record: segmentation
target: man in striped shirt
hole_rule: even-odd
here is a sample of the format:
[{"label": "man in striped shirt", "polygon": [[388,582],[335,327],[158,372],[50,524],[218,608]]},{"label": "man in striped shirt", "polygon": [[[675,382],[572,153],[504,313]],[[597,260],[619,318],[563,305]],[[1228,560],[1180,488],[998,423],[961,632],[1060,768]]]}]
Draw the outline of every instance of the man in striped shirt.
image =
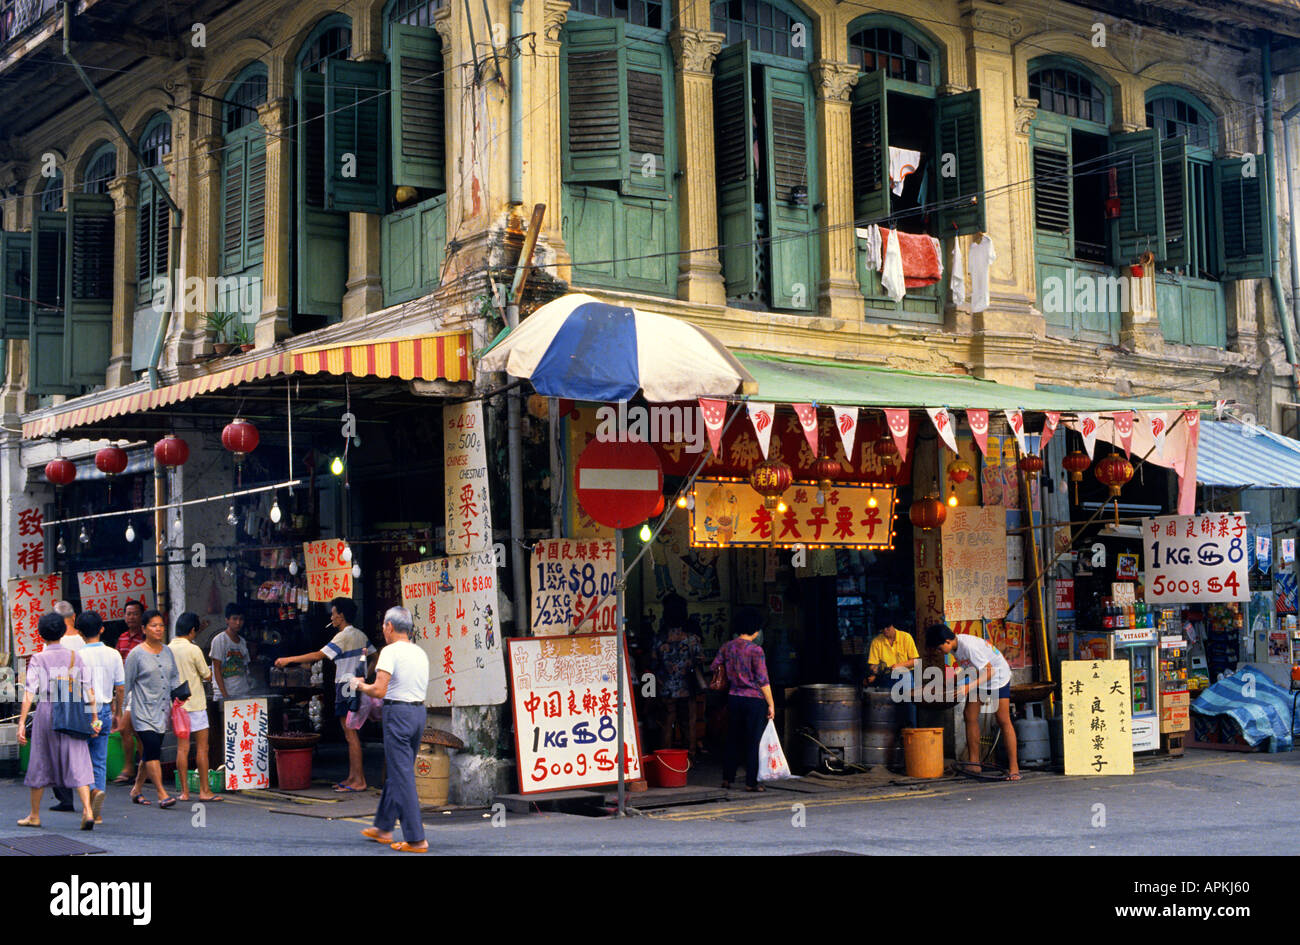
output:
[{"label": "man in striped shirt", "polygon": [[[376,652],[365,634],[354,626],[357,610],[355,602],[347,598],[336,598],[331,603],[331,624],[336,631],[335,636],[319,650],[302,655],[277,659],[275,665],[279,667],[328,659],[335,663],[335,714],[341,720],[346,717],[354,679],[363,656],[368,657]],[[349,752],[349,772],[347,778],[335,785],[335,791],[339,793],[361,791],[367,787],[363,765],[363,755],[359,731],[342,725]]]}]

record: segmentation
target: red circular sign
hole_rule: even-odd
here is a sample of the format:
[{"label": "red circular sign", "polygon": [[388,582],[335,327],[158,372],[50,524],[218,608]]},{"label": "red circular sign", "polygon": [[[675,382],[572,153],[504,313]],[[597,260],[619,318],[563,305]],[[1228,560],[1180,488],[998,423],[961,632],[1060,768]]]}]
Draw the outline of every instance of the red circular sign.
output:
[{"label": "red circular sign", "polygon": [[608,527],[627,528],[642,524],[652,515],[662,496],[663,486],[662,465],[654,449],[644,442],[603,442],[595,439],[586,447],[579,458],[575,471],[575,491],[582,508],[597,522]]}]

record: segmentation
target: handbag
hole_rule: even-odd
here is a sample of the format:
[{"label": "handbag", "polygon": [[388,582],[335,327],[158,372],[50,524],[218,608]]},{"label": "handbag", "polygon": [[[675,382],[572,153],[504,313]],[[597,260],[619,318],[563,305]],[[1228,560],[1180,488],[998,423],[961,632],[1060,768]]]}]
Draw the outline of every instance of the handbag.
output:
[{"label": "handbag", "polygon": [[173,731],[178,738],[188,738],[191,732],[191,727],[188,713],[184,707],[184,702],[176,698],[171,705],[171,716]]},{"label": "handbag", "polygon": [[171,696],[174,701],[186,702],[190,699],[192,694],[188,682],[183,680],[179,686],[172,690]]},{"label": "handbag", "polygon": [[[74,688],[71,678],[55,680],[57,699],[51,701],[51,719],[53,731],[82,740],[90,740],[95,734],[85,703],[74,697]],[[74,668],[76,656],[74,651],[70,654],[69,669],[69,678]]]},{"label": "handbag", "polygon": [[728,688],[728,681],[725,666],[725,661],[719,663],[712,676],[707,687],[713,691],[725,692]]}]

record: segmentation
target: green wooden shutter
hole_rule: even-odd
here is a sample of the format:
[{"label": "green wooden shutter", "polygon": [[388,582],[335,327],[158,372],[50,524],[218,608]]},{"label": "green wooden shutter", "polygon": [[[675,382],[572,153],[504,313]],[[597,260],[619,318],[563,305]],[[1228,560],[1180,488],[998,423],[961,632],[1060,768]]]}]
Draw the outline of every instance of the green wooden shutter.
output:
[{"label": "green wooden shutter", "polygon": [[669,166],[672,150],[670,138],[674,131],[667,127],[668,117],[673,114],[671,64],[667,48],[661,44],[632,43],[627,50],[627,115],[629,142],[629,174],[621,188],[624,193],[653,197],[666,197],[671,190],[672,170]]},{"label": "green wooden shutter", "polygon": [[861,223],[883,222],[890,212],[890,191],[888,185],[888,120],[886,104],[885,74],[882,70],[862,75],[852,92],[851,117],[852,155],[856,219]]},{"label": "green wooden shutter", "polygon": [[387,83],[387,67],[385,63],[359,62],[331,59],[326,61],[325,114],[325,186],[326,208],[335,211],[370,213],[382,213],[385,209],[388,96],[382,92]]},{"label": "green wooden shutter", "polygon": [[[772,304],[773,308],[811,311],[817,308],[817,253],[816,222],[812,206],[816,192],[815,163],[811,148],[815,138],[813,89],[810,75],[767,66],[763,69],[768,165],[765,184],[769,226]],[[804,195],[796,202],[796,190],[802,190]]]},{"label": "green wooden shutter", "polygon": [[1071,163],[1071,141],[1069,131],[1052,127],[1033,127],[1031,139],[1032,171],[1034,182],[1034,220],[1036,249],[1040,253],[1065,258],[1072,258],[1074,254],[1073,227],[1073,179]]},{"label": "green wooden shutter", "polygon": [[139,185],[137,205],[136,262],[137,296],[137,308],[152,296],[151,282],[153,273],[152,235],[153,231],[150,224],[153,218],[154,196],[152,182],[147,178],[142,178]]},{"label": "green wooden shutter", "polygon": [[719,235],[721,262],[728,297],[734,298],[758,292],[760,288],[755,247],[756,232],[754,209],[756,190],[753,144],[755,130],[749,48],[747,41],[727,47],[716,59],[713,91],[715,144],[717,174],[716,181],[719,203]]},{"label": "green wooden shutter", "polygon": [[628,53],[623,20],[591,20],[566,24],[562,49],[561,89],[564,117],[562,160],[564,181],[624,181],[628,179],[630,158],[627,67]]},{"label": "green wooden shutter", "polygon": [[325,76],[315,72],[299,72],[298,79],[299,134],[298,139],[298,180],[301,204],[306,207],[323,209],[325,205],[325,168],[327,163],[325,148]]},{"label": "green wooden shutter", "polygon": [[244,264],[244,254],[246,195],[246,177],[248,140],[237,132],[229,138],[224,153],[222,191],[222,223],[221,266],[224,273],[232,273],[241,270]]},{"label": "green wooden shutter", "polygon": [[1194,209],[1189,183],[1189,169],[1187,157],[1187,141],[1185,137],[1161,141],[1162,167],[1162,186],[1165,236],[1165,265],[1170,268],[1189,266],[1194,255],[1195,227],[1191,225]]},{"label": "green wooden shutter", "polygon": [[[936,142],[939,155],[936,163],[938,203],[937,218],[940,236],[945,238],[955,234],[967,234],[985,231],[985,206],[982,152],[980,93],[977,88],[971,92],[939,98],[936,102]],[[955,162],[955,174],[947,177],[944,172],[950,160]]]},{"label": "green wooden shutter", "polygon": [[343,295],[346,289],[347,267],[348,218],[347,214],[325,211],[325,77],[315,72],[298,72],[297,101],[300,133],[297,142],[297,234],[294,306],[298,313],[335,319],[341,316]]},{"label": "green wooden shutter", "polygon": [[0,263],[3,267],[0,279],[0,339],[26,339],[30,328],[31,306],[29,300],[32,296],[31,234],[26,232],[0,232]]},{"label": "green wooden shutter", "polygon": [[104,384],[112,338],[114,251],[114,206],[111,198],[104,195],[69,192],[67,196],[66,243],[68,287],[64,327],[62,361],[64,383],[74,386],[92,386]]},{"label": "green wooden shutter", "polygon": [[265,222],[266,171],[266,139],[264,131],[258,126],[252,128],[247,145],[246,172],[244,190],[244,217],[243,266],[247,268],[259,265],[263,257]]},{"label": "green wooden shutter", "polygon": [[34,291],[29,328],[29,392],[36,394],[69,394],[75,391],[65,380],[63,363],[64,303],[66,292],[66,221],[64,212],[37,211],[34,215],[32,230],[32,280]]},{"label": "green wooden shutter", "polygon": [[403,185],[445,191],[445,147],[444,82],[441,40],[435,29],[393,23],[391,36],[390,81],[392,103],[391,136],[392,181],[395,187]]},{"label": "green wooden shutter", "polygon": [[[169,276],[171,223],[171,209],[165,198],[159,193],[153,203],[153,273],[156,278]],[[164,188],[169,184],[163,179]]]},{"label": "green wooden shutter", "polygon": [[[1161,146],[1157,131],[1148,129],[1143,131],[1112,135],[1111,148],[1117,170],[1119,196],[1121,204],[1116,240],[1112,245],[1112,262],[1118,266],[1134,263],[1141,254],[1150,250],[1159,262],[1165,258],[1165,221],[1163,201]],[[1103,208],[1095,208],[1099,214]]]},{"label": "green wooden shutter", "polygon": [[[1218,243],[1223,279],[1267,278],[1272,275],[1271,239],[1267,227],[1270,216],[1264,175],[1264,155],[1253,155],[1254,161],[1249,163],[1245,158],[1226,158],[1214,162],[1214,185],[1219,210]],[[1252,167],[1256,172],[1254,176],[1245,176]]]}]

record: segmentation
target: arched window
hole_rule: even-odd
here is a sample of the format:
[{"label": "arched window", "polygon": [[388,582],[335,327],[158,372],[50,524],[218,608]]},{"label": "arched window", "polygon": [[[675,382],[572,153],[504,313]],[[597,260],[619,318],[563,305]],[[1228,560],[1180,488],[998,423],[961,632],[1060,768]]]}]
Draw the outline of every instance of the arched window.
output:
[{"label": "arched window", "polygon": [[[146,125],[139,141],[140,153],[144,163],[139,172],[139,186],[137,202],[137,309],[151,307],[154,293],[153,280],[167,275],[169,266],[170,208],[166,199],[154,183],[155,176],[164,189],[169,186],[168,174],[162,168],[165,157],[171,152],[171,119],[161,112],[154,115]],[[146,170],[152,170],[152,177]]]},{"label": "arched window", "polygon": [[849,61],[858,66],[862,72],[884,71],[889,78],[925,85],[936,84],[937,71],[934,67],[930,51],[911,37],[898,30],[880,26],[863,28],[849,37]]},{"label": "arched window", "polygon": [[40,207],[41,211],[58,211],[64,208],[64,177],[61,169],[57,169],[54,177],[50,178],[41,192]]},{"label": "arched window", "polygon": [[332,59],[347,60],[351,54],[351,25],[336,24],[322,30],[311,39],[299,55],[298,67],[301,72],[312,72],[323,73],[326,61]]},{"label": "arched window", "polygon": [[1186,136],[1188,145],[1195,147],[1213,148],[1215,143],[1214,122],[1210,110],[1196,103],[1189,94],[1178,95],[1166,94],[1148,98],[1146,106],[1147,127],[1155,129],[1162,140]]},{"label": "arched window", "polygon": [[117,176],[117,155],[116,146],[111,143],[104,143],[95,151],[87,164],[83,177],[82,190],[87,193],[108,194],[108,184]]},{"label": "arched window", "polygon": [[260,64],[247,70],[248,74],[243,79],[237,79],[234,87],[223,104],[223,121],[224,133],[228,134],[239,130],[258,120],[258,107],[266,102],[268,86],[266,68]]},{"label": "arched window", "polygon": [[663,19],[663,3],[659,0],[573,0],[570,12],[579,12],[595,17],[621,19],[636,25],[658,30],[664,28]]},{"label": "arched window", "polygon": [[170,154],[172,141],[171,136],[171,119],[163,114],[152,119],[146,131],[140,141],[139,148],[146,167],[153,168],[161,166],[165,157]]},{"label": "arched window", "polygon": [[[267,70],[260,62],[246,68],[235,80],[223,104],[224,145],[223,149],[221,265],[223,274],[236,274],[260,265],[263,255],[266,178],[266,137],[258,118],[258,108],[267,100]],[[223,303],[222,311],[234,311],[229,305]],[[246,317],[256,313],[243,312]]]},{"label": "arched window", "polygon": [[719,0],[711,5],[712,30],[726,34],[725,46],[748,41],[753,52],[804,60],[810,59],[812,43],[811,24],[808,18],[789,8],[760,0]]},{"label": "arched window", "polygon": [[1062,67],[1049,67],[1029,72],[1029,96],[1039,100],[1038,108],[1064,116],[1103,124],[1107,122],[1104,90],[1081,72]]}]

